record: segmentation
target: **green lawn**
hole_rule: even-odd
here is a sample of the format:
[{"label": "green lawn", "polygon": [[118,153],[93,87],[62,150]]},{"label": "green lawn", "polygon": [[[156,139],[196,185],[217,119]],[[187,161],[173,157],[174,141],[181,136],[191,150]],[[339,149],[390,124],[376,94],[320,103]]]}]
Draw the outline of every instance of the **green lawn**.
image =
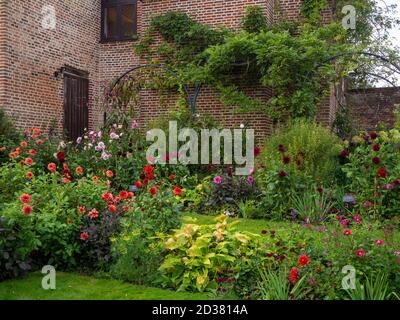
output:
[{"label": "green lawn", "polygon": [[133,285],[116,280],[102,279],[98,279],[81,275],[58,272],[56,279],[56,290],[44,290],[41,285],[43,275],[40,273],[34,273],[23,279],[11,280],[0,283],[0,300],[205,300],[216,299],[213,295],[207,294],[176,292],[155,288]]}]

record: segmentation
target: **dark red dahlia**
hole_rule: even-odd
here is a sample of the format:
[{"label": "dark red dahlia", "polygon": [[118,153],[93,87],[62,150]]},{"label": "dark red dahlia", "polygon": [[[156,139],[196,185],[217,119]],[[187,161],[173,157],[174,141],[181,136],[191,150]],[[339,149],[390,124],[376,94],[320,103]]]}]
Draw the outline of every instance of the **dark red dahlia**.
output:
[{"label": "dark red dahlia", "polygon": [[375,132],[371,132],[370,134],[370,138],[373,140],[377,139],[379,135]]},{"label": "dark red dahlia", "polygon": [[372,147],[373,150],[377,152],[380,151],[380,145],[378,144],[374,144]]},{"label": "dark red dahlia", "polygon": [[284,156],[282,160],[282,161],[285,165],[289,164],[291,160],[289,156]]},{"label": "dark red dahlia", "polygon": [[380,158],[379,157],[376,157],[372,158],[372,160],[373,164],[378,165],[380,162]]},{"label": "dark red dahlia", "polygon": [[347,158],[349,155],[349,151],[346,149],[344,149],[344,151],[343,149],[339,155],[341,158]]},{"label": "dark red dahlia", "polygon": [[62,151],[61,151],[57,153],[56,156],[57,160],[62,163],[63,162],[65,161],[65,153]]},{"label": "dark red dahlia", "polygon": [[286,172],[282,170],[282,171],[279,172],[279,176],[282,177],[282,178],[287,176],[287,173]]},{"label": "dark red dahlia", "polygon": [[377,176],[380,178],[386,178],[387,176],[387,170],[385,168],[381,168],[377,170]]}]

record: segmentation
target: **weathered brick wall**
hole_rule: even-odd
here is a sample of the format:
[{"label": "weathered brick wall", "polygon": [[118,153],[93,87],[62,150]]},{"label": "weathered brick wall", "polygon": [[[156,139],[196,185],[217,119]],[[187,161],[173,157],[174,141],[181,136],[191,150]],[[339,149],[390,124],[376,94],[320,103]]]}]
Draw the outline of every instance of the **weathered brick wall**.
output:
[{"label": "weathered brick wall", "polygon": [[[7,112],[17,119],[17,123],[20,127],[33,126],[48,128],[50,123],[55,120],[61,130],[63,121],[63,80],[54,76],[55,71],[65,64],[89,72],[90,88],[89,116],[92,124],[94,115],[99,115],[98,111],[94,110],[96,91],[98,87],[98,45],[100,37],[100,1],[84,0],[38,0],[32,1],[8,0],[8,18],[6,29],[9,40],[8,45],[8,57],[11,62],[8,66],[7,100],[4,106]],[[56,28],[52,30],[42,28],[42,9],[44,5],[53,5],[56,10]]]},{"label": "weathered brick wall", "polygon": [[391,87],[392,88],[375,88],[351,90],[347,91],[346,96],[347,104],[349,107],[350,116],[353,123],[357,128],[371,130],[375,129],[378,124],[381,123],[385,124],[388,128],[392,128],[395,121],[394,113],[393,112],[396,104],[400,104],[400,87],[395,88]]},{"label": "weathered brick wall", "polygon": [[9,74],[8,72],[9,60],[8,51],[9,53],[8,46],[8,38],[7,25],[8,15],[7,17],[8,9],[8,5],[6,0],[0,0],[0,108],[4,108],[7,103],[7,86]]},{"label": "weathered brick wall", "polygon": [[[134,41],[107,43],[100,43],[100,0],[37,0],[33,1],[9,0],[0,0],[0,30],[6,30],[0,33],[0,106],[17,119],[17,123],[20,127],[33,126],[48,128],[51,121],[55,120],[61,130],[63,121],[63,79],[54,77],[54,72],[65,64],[89,72],[90,90],[89,113],[90,127],[102,125],[103,113],[100,102],[102,88],[109,82],[130,68],[146,62],[133,55],[132,45]],[[246,6],[257,4],[263,7],[268,21],[273,22],[276,17],[277,2],[290,20],[298,17],[300,0],[145,0],[138,3],[138,34],[142,36],[151,16],[171,10],[178,10],[188,13],[197,21],[215,26],[222,24],[233,29],[238,29]],[[209,88],[204,88],[198,100],[198,112],[211,113],[224,125],[235,126],[245,122],[257,129],[257,136],[261,137],[271,132],[271,121],[260,113],[249,115],[235,115],[232,109],[223,107],[219,101],[217,92]],[[168,106],[173,106],[176,100],[172,94],[165,105],[160,106],[159,98],[142,92],[139,114],[139,121],[145,123],[166,111]],[[56,8],[57,22],[55,30],[46,30],[41,27],[43,5],[52,5]],[[266,101],[271,95],[270,90],[258,87],[246,91]],[[329,106],[325,106],[326,112],[330,112]]]}]

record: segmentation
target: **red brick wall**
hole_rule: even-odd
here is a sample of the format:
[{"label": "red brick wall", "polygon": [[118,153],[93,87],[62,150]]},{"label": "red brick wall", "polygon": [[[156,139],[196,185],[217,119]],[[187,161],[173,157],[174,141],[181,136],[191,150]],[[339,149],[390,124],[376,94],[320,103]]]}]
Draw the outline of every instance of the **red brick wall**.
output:
[{"label": "red brick wall", "polygon": [[394,113],[393,113],[396,104],[400,104],[400,87],[395,88],[391,87],[392,88],[377,88],[365,89],[349,90],[346,94],[347,105],[349,106],[350,116],[353,123],[357,128],[371,130],[375,129],[378,124],[381,123],[385,124],[389,128],[393,128],[395,121]]},{"label": "red brick wall", "polygon": [[[100,43],[100,0],[39,0],[31,1],[11,0],[7,1],[1,0],[0,30],[6,29],[6,33],[0,33],[0,95],[0,104],[10,114],[17,118],[17,123],[20,127],[33,126],[48,128],[50,121],[55,120],[61,130],[63,119],[63,79],[54,77],[54,72],[65,64],[89,72],[90,90],[90,127],[98,126],[102,123],[103,113],[100,109],[101,87],[132,67],[145,63],[133,54],[132,46],[133,42]],[[222,24],[233,29],[238,29],[246,6],[257,4],[264,8],[268,21],[273,22],[277,0],[145,0],[138,3],[138,28],[139,36],[143,34],[151,16],[170,10],[177,10],[186,12],[199,22],[215,25]],[[257,129],[257,134],[260,138],[271,131],[271,121],[261,114],[243,115],[235,115],[232,108],[224,108],[218,100],[218,94],[210,88],[204,88],[198,100],[198,112],[211,113],[224,125],[235,126],[245,122]],[[140,116],[139,121],[146,122],[168,109],[160,104],[158,98],[144,93],[141,97]],[[57,24],[55,30],[46,30],[41,27],[42,5],[52,5],[56,8]],[[297,17],[300,0],[281,0],[280,7],[289,19]],[[258,87],[247,90],[254,95],[266,101],[271,94],[270,90]],[[175,100],[172,96],[167,101],[167,106],[174,106]],[[6,1],[8,5],[8,15],[3,14]]]},{"label": "red brick wall", "polygon": [[[89,72],[90,88],[90,122],[93,122],[93,117],[100,113],[94,110],[94,98],[98,89],[98,46],[100,34],[100,6],[99,1],[85,0],[38,0],[32,1],[8,0],[8,20],[6,28],[9,39],[8,45],[11,62],[8,67],[9,80],[7,94],[8,98],[5,107],[6,111],[17,119],[17,123],[20,127],[31,126],[37,126],[47,129],[51,121],[55,120],[61,129],[63,121],[63,80],[54,76],[55,71],[66,64]],[[43,5],[53,5],[56,10],[57,25],[53,31],[42,28],[42,11]]]},{"label": "red brick wall", "polygon": [[9,75],[8,72],[9,61],[8,52],[8,39],[7,24],[7,20],[8,6],[6,1],[0,0],[0,107],[4,108],[7,103],[7,80]]}]

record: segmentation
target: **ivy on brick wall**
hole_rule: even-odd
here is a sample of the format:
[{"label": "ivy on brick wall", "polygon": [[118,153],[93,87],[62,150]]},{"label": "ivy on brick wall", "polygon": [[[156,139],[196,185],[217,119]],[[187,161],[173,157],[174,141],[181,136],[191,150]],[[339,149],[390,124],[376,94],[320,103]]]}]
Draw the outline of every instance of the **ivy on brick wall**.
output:
[{"label": "ivy on brick wall", "polygon": [[[257,6],[247,7],[245,16],[242,20],[242,30],[235,32],[222,27],[215,28],[195,21],[185,13],[177,12],[169,12],[153,17],[147,30],[134,49],[137,54],[147,59],[149,63],[157,63],[161,61],[175,71],[188,85],[201,84],[211,86],[219,91],[221,100],[224,105],[235,108],[238,112],[259,111],[269,116],[276,122],[289,117],[314,117],[316,113],[316,106],[331,83],[344,76],[354,68],[354,61],[347,58],[337,59],[334,64],[328,59],[342,52],[354,50],[353,43],[348,40],[349,34],[338,21],[324,26],[319,18],[321,11],[328,5],[326,0],[304,1],[301,11],[304,18],[300,23],[280,21],[272,25],[268,25],[261,7]],[[273,97],[266,102],[247,95],[243,89],[247,86],[262,86],[272,89]],[[173,79],[164,79],[165,88],[170,88],[177,84]],[[363,49],[364,41],[357,41],[357,50]]]}]

